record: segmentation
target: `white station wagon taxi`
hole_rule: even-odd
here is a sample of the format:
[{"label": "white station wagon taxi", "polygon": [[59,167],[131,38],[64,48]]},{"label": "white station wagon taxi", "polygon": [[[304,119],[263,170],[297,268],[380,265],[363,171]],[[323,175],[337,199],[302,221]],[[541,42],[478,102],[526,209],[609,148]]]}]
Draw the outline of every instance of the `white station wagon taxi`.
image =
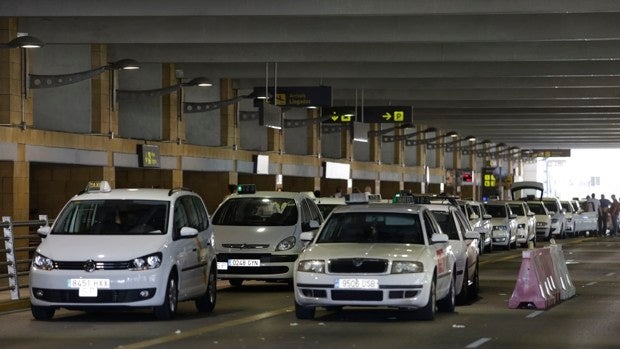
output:
[{"label": "white station wagon taxi", "polygon": [[86,190],[70,199],[58,216],[53,225],[40,228],[38,232],[43,238],[34,255],[30,272],[30,292],[31,310],[35,319],[47,320],[53,317],[57,308],[77,309],[134,308],[153,308],[157,319],[171,319],[175,314],[178,301],[194,300],[198,311],[212,312],[216,299],[216,267],[213,234],[206,207],[198,195],[186,189],[112,189],[106,181],[90,183]]},{"label": "white station wagon taxi", "polygon": [[331,214],[313,240],[312,233],[302,233],[302,239],[312,241],[300,255],[295,266],[294,285],[296,316],[301,319],[310,319],[314,317],[316,307],[371,306],[396,308],[413,312],[421,319],[434,320],[436,304],[441,311],[453,311],[455,303],[455,258],[451,250],[447,235],[443,234],[432,213],[423,206],[407,204],[367,204],[337,207]]}]

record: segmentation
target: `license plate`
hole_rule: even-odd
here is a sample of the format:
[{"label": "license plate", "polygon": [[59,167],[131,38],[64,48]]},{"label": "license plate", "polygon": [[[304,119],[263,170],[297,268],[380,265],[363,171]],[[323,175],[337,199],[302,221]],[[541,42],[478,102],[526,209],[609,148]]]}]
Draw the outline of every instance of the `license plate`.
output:
[{"label": "license plate", "polygon": [[379,289],[378,279],[338,279],[335,287],[343,289]]},{"label": "license plate", "polygon": [[228,268],[228,263],[226,262],[217,262],[217,269],[220,270],[227,270]]},{"label": "license plate", "polygon": [[68,287],[73,288],[79,288],[79,297],[97,297],[98,293],[98,289],[110,289],[110,279],[69,279]]},{"label": "license plate", "polygon": [[228,262],[228,266],[233,267],[260,267],[260,259],[229,259]]}]

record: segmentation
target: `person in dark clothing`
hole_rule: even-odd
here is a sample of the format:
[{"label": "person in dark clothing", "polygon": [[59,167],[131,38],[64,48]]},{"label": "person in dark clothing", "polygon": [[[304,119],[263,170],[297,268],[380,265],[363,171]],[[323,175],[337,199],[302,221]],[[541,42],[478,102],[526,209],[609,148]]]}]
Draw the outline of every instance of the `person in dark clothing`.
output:
[{"label": "person in dark clothing", "polygon": [[608,227],[608,223],[609,209],[611,205],[611,201],[605,198],[605,194],[601,194],[601,199],[599,200],[600,204],[598,214],[598,234],[601,236],[606,236]]}]

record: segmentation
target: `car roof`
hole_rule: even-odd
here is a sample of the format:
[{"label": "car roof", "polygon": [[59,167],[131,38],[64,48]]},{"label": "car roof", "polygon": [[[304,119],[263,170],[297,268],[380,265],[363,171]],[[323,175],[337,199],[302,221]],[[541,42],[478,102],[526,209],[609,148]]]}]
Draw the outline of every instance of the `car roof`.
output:
[{"label": "car roof", "polygon": [[492,200],[494,201],[489,201],[484,204],[486,205],[502,205],[509,204],[513,201],[503,200]]},{"label": "car roof", "polygon": [[255,193],[247,194],[233,194],[228,197],[231,199],[250,197],[275,198],[283,198],[296,199],[307,198],[311,199],[307,194],[298,192],[273,191],[256,191]]},{"label": "car roof", "polygon": [[439,210],[444,211],[449,211],[451,207],[456,210],[458,210],[458,208],[453,205],[449,204],[442,204],[436,203],[432,203],[430,204],[423,204],[430,210],[435,211]]},{"label": "car roof", "polygon": [[323,204],[336,205],[346,205],[345,198],[343,197],[339,198],[329,197],[320,197],[313,200],[319,205]]},{"label": "car roof", "polygon": [[193,195],[198,196],[197,194],[191,191],[183,189],[163,189],[141,188],[125,188],[123,189],[112,189],[111,191],[107,192],[92,191],[92,192],[87,191],[76,195],[71,199],[72,201],[87,200],[121,200],[130,199],[168,201],[174,201],[179,195]]},{"label": "car roof", "polygon": [[409,204],[400,204],[396,203],[392,204],[384,204],[379,203],[375,204],[362,204],[344,205],[336,207],[333,212],[342,213],[370,212],[393,212],[398,213],[417,214],[421,212],[425,209],[425,205]]}]

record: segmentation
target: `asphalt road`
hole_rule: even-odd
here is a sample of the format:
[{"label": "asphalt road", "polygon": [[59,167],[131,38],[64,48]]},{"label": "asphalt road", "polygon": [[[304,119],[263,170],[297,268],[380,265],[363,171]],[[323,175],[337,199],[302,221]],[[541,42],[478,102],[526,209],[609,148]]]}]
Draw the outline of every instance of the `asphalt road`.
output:
[{"label": "asphalt road", "polygon": [[298,320],[293,313],[293,294],[285,285],[256,282],[247,283],[240,288],[233,288],[221,281],[215,311],[211,314],[196,313],[193,303],[182,303],[175,321],[157,322],[149,311],[88,313],[60,310],[51,322],[34,321],[28,309],[0,313],[0,348],[185,348],[406,348],[620,348],[620,238],[582,238],[560,240],[577,295],[546,310],[530,309],[508,309],[508,301],[515,286],[521,262],[521,250],[497,251],[481,256],[480,269],[481,292],[478,298],[468,305],[458,306],[453,314],[439,313],[435,320],[430,322],[406,319],[396,310],[365,308],[346,308],[338,313],[318,309],[315,320]]}]

